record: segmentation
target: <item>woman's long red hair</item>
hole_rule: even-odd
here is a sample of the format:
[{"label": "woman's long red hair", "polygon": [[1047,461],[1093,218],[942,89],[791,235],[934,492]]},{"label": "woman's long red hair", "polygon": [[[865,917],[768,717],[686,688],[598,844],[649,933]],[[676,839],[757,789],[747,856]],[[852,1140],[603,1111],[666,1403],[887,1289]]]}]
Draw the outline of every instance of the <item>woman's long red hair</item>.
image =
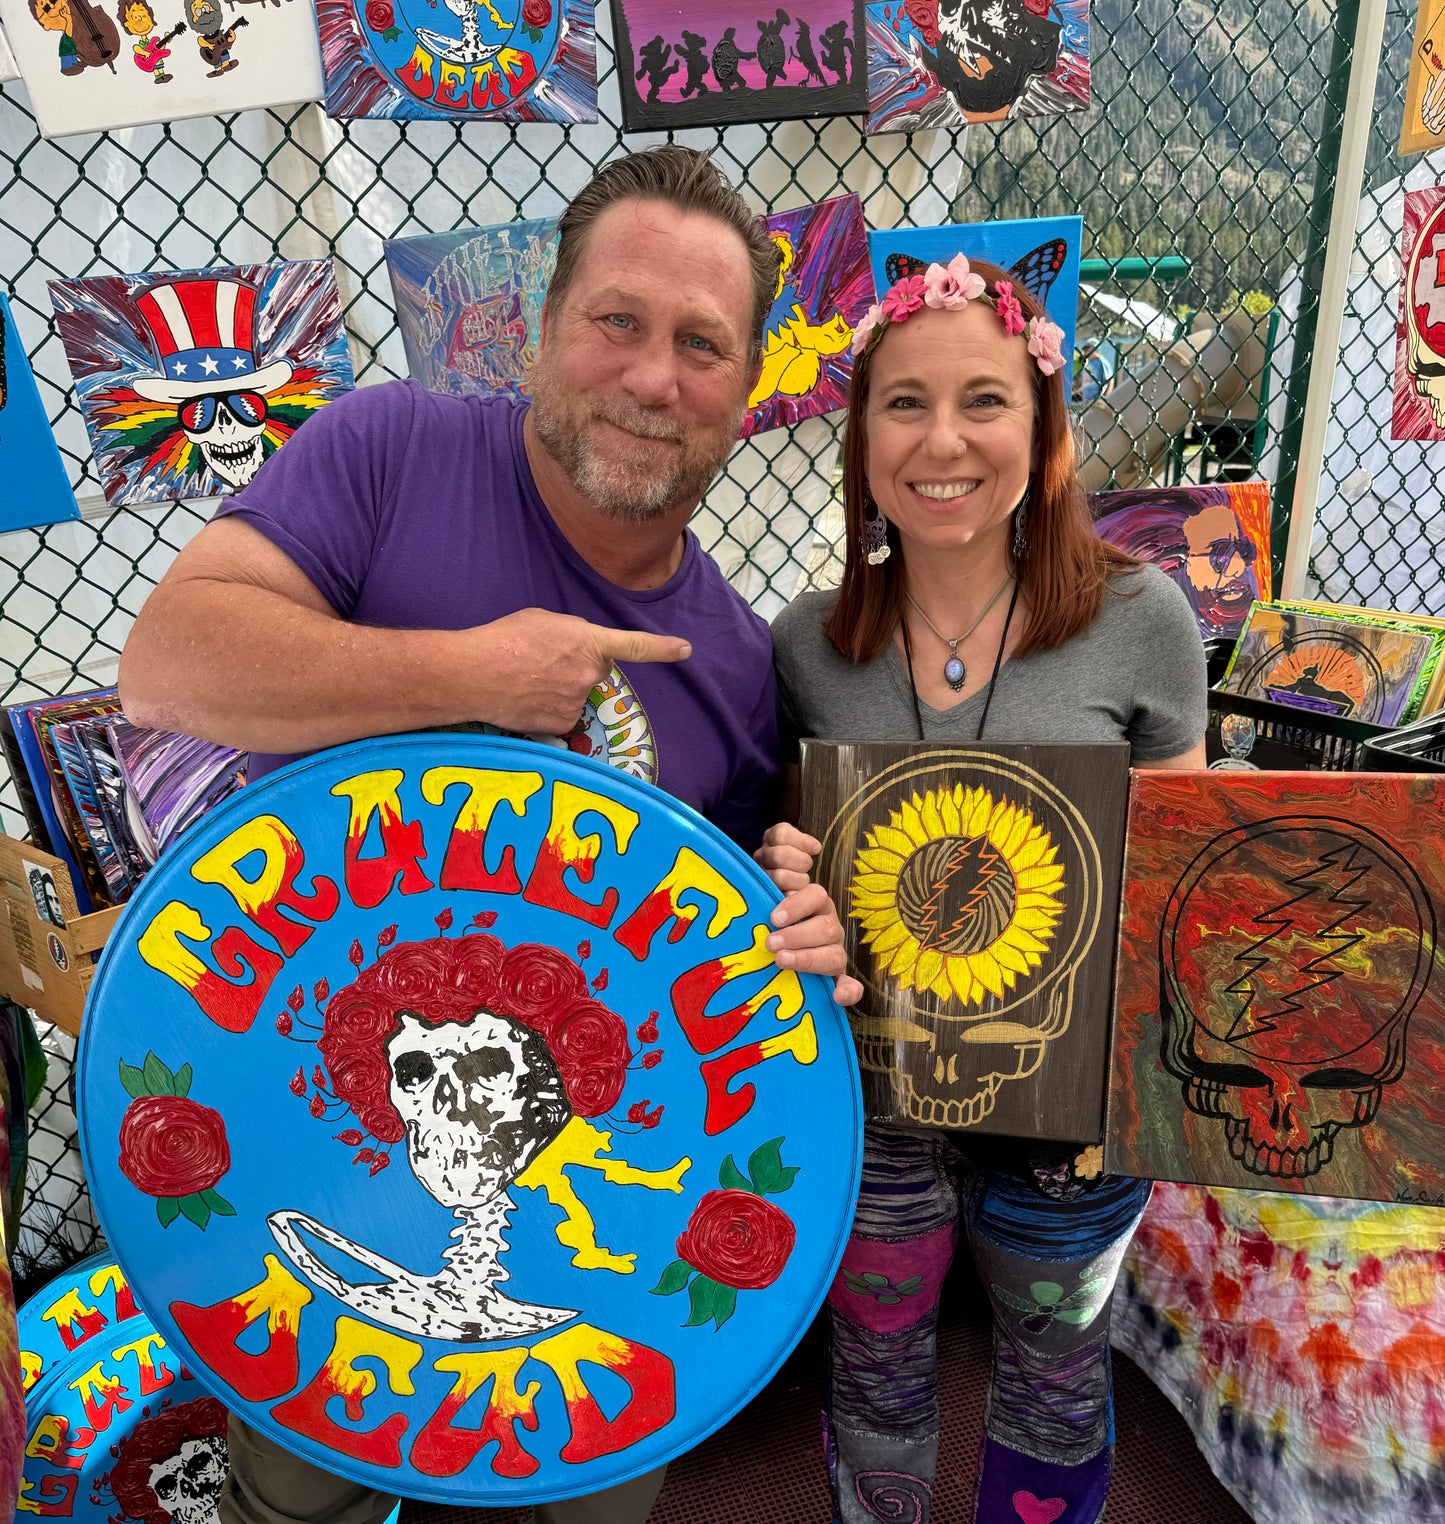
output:
[{"label": "woman's long red hair", "polygon": [[[1014,568],[1029,613],[1015,656],[1059,646],[1088,627],[1099,614],[1108,577],[1140,563],[1097,538],[1076,473],[1076,457],[1062,370],[1047,378],[1029,361],[1035,401],[1034,457],[1031,473],[1027,554]],[[879,566],[869,566],[862,548],[868,499],[866,459],[867,411],[873,354],[889,340],[886,331],[858,357],[853,370],[843,448],[843,481],[845,516],[845,566],[837,603],[824,624],[824,633],[841,655],[853,662],[870,662],[885,649],[902,617],[904,585],[902,541],[890,523],[887,532],[892,555]],[[1013,289],[1026,318],[1048,316],[1045,307],[1016,281]],[[1006,273],[992,264],[971,260],[971,268],[986,279],[991,295]]]}]

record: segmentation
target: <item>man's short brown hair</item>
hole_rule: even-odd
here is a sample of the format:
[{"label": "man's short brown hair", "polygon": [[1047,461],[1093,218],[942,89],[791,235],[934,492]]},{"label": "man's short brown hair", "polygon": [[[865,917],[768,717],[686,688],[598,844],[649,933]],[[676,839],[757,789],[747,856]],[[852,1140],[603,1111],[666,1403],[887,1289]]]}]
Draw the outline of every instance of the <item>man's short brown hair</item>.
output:
[{"label": "man's short brown hair", "polygon": [[659,201],[684,212],[708,215],[736,232],[747,248],[752,276],[751,349],[755,352],[761,349],[766,318],[776,293],[780,255],[763,222],[704,152],[677,145],[665,145],[624,156],[607,163],[572,201],[560,219],[560,242],[554,271],[545,304],[554,311],[568,292],[589,228],[608,207],[630,199]]}]

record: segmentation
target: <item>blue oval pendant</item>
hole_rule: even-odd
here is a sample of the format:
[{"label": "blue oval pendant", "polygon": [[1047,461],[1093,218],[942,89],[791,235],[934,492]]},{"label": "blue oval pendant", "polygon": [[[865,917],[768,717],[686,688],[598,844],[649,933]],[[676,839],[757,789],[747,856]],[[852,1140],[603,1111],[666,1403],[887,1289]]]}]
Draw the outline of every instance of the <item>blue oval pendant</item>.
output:
[{"label": "blue oval pendant", "polygon": [[966,669],[962,660],[954,656],[946,661],[943,673],[946,681],[953,690],[958,691],[964,686],[966,675]]}]

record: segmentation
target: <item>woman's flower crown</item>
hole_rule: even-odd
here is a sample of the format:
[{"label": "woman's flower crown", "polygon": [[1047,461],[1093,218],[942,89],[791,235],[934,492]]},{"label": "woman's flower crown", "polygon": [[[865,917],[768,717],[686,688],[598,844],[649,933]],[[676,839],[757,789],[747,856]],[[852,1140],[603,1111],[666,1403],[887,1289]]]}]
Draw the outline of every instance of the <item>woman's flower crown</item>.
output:
[{"label": "woman's flower crown", "polygon": [[1044,376],[1052,376],[1065,364],[1062,353],[1063,329],[1046,318],[1025,318],[1011,281],[997,280],[991,293],[984,278],[972,270],[966,257],[960,253],[946,265],[932,262],[922,274],[905,275],[894,283],[878,303],[869,308],[854,329],[850,352],[856,357],[887,324],[904,322],[923,307],[957,311],[977,299],[994,309],[1008,336],[1025,336],[1029,351]]}]

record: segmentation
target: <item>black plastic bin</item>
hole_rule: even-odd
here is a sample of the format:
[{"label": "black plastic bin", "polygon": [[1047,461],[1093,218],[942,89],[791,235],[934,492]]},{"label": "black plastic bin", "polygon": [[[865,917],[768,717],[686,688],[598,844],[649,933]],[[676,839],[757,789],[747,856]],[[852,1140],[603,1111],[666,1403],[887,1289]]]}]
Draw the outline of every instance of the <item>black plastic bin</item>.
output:
[{"label": "black plastic bin", "polygon": [[1445,712],[1439,712],[1403,727],[1388,731],[1364,744],[1360,770],[1423,773],[1445,772]]},{"label": "black plastic bin", "polygon": [[[1211,767],[1233,756],[1241,765],[1268,770],[1316,770],[1347,771],[1380,770],[1367,754],[1370,745],[1404,732],[1213,689],[1208,693],[1209,715],[1205,752]],[[1402,761],[1395,770],[1410,766]]]}]

